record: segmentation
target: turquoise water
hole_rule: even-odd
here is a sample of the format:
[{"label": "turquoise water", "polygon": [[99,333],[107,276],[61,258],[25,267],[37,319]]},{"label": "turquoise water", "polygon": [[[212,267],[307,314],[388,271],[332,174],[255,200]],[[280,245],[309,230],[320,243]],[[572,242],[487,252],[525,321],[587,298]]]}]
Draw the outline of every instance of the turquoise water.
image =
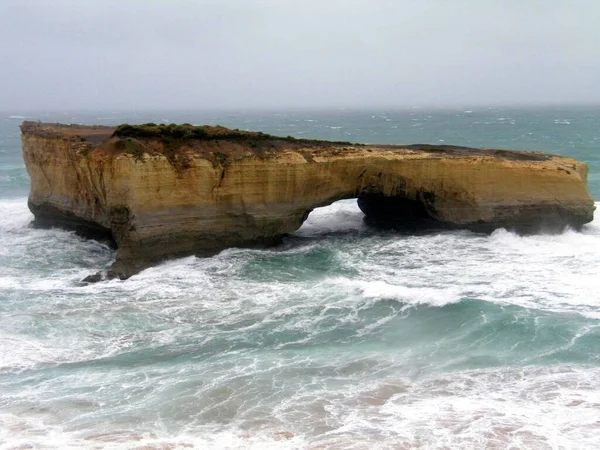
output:
[{"label": "turquoise water", "polygon": [[314,211],[305,224],[280,247],[268,250],[229,249],[210,259],[184,258],[153,267],[128,280],[86,285],[79,282],[85,275],[112,262],[114,255],[108,247],[61,230],[35,230],[28,227],[31,217],[26,205],[29,181],[21,158],[18,126],[23,116],[48,121],[114,124],[124,122],[168,121],[218,124],[294,136],[385,143],[437,143],[548,151],[578,158],[590,164],[589,191],[600,199],[600,108],[568,109],[327,112],[242,112],[48,113],[6,112],[0,119],[0,450],[30,445],[34,448],[551,448],[597,448],[600,437],[600,222],[596,220],[579,232],[521,237],[500,229],[489,235],[461,232],[412,235],[373,230],[365,226],[354,200],[345,200]]}]

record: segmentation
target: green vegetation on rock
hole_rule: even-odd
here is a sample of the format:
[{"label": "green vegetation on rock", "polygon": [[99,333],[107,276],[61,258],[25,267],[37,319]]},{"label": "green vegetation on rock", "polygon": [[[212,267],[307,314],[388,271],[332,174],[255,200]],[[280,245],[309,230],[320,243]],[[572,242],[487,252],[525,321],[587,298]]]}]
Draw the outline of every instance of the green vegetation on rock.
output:
[{"label": "green vegetation on rock", "polygon": [[283,137],[275,136],[260,132],[243,131],[238,129],[231,129],[220,126],[196,126],[189,124],[171,124],[167,125],[163,124],[145,123],[147,124],[136,125],[124,124],[117,127],[113,134],[114,137],[126,139],[128,138],[145,139],[160,139],[166,144],[177,142],[192,140],[223,140],[242,141],[250,145],[254,144],[259,146],[261,142],[270,141],[279,141],[302,144],[326,145],[357,145],[349,142],[335,141],[328,141],[301,139],[297,139],[291,136]]},{"label": "green vegetation on rock", "polygon": [[250,138],[268,139],[270,136],[260,132],[248,132],[237,130],[233,130],[219,126],[195,126],[188,124],[181,124],[157,125],[153,123],[138,125],[133,125],[125,124],[121,125],[114,131],[113,136],[123,138],[139,138],[185,140],[191,140],[230,139]]},{"label": "green vegetation on rock", "polygon": [[128,138],[125,142],[125,149],[127,153],[131,155],[135,155],[136,154],[136,150],[135,146],[131,140],[129,139]]}]

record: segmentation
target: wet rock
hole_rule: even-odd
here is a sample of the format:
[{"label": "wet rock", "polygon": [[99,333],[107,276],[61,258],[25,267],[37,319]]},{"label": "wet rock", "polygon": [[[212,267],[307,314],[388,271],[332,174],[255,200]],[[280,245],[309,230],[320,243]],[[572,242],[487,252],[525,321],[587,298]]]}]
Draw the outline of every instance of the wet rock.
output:
[{"label": "wet rock", "polygon": [[86,276],[82,281],[82,282],[89,283],[94,283],[102,281],[104,278],[102,272],[97,272],[97,273]]}]

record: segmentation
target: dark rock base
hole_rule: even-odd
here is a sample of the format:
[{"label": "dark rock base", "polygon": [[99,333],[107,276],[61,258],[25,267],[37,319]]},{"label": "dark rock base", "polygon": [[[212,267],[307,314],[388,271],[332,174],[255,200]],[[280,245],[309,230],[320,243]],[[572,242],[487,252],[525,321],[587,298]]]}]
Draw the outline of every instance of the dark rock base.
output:
[{"label": "dark rock base", "polygon": [[96,223],[82,219],[72,213],[68,212],[47,204],[37,205],[28,200],[28,207],[35,217],[31,225],[35,228],[59,228],[75,232],[79,235],[83,237],[96,240],[107,243],[113,248],[117,247],[112,235],[110,228],[104,227]]}]

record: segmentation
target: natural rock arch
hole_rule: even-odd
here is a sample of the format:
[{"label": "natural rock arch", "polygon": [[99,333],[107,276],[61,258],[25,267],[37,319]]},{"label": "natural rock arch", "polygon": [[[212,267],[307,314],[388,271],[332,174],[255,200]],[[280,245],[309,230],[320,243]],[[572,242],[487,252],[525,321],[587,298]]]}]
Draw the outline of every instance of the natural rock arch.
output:
[{"label": "natural rock arch", "polygon": [[346,198],[358,198],[359,207],[376,223],[406,223],[416,226],[438,226],[488,231],[497,227],[507,227],[527,231],[543,228],[580,227],[593,219],[594,204],[586,189],[587,165],[571,159],[543,154],[442,146],[377,146],[282,138],[221,128],[183,126],[161,127],[153,124],[137,127],[87,127],[25,122],[22,127],[24,159],[32,181],[29,204],[38,225],[63,227],[110,235],[117,245],[117,259],[109,274],[125,278],[145,267],[165,259],[193,254],[207,256],[229,247],[267,246],[298,229],[313,209]]}]

